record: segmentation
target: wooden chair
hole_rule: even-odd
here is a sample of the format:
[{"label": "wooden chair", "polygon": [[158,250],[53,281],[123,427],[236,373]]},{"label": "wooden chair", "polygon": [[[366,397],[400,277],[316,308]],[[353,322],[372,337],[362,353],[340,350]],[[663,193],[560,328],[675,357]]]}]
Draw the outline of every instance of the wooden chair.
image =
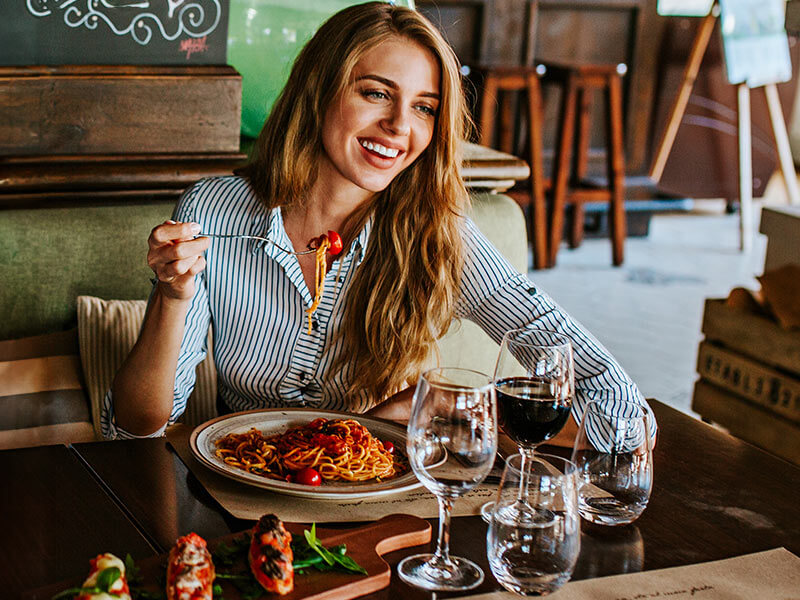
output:
[{"label": "wooden chair", "polygon": [[[582,243],[585,217],[584,202],[609,201],[610,235],[612,243],[612,261],[615,266],[623,264],[626,227],[624,204],[624,185],[625,167],[623,141],[621,74],[625,72],[624,65],[602,65],[594,64],[572,65],[544,63],[546,70],[543,74],[541,83],[560,85],[562,90],[562,102],[554,169],[551,214],[548,267],[555,266],[564,228],[566,204],[573,204],[573,216],[570,234],[570,247],[577,247]],[[597,89],[605,94],[605,104],[607,185],[600,186],[585,182],[588,160],[593,93]],[[570,159],[575,146],[574,164]]]},{"label": "wooden chair", "polygon": [[[478,124],[481,144],[524,158],[529,164],[532,173],[525,190],[512,190],[505,193],[515,199],[523,208],[527,208],[529,237],[532,237],[534,269],[544,268],[548,265],[546,200],[545,195],[546,184],[542,160],[542,100],[538,74],[535,67],[473,67],[473,79],[481,90]],[[524,152],[514,147],[517,124],[514,115],[514,96],[520,94],[524,98],[528,116],[527,139],[528,151]],[[499,107],[499,131],[496,131],[496,116]]]}]

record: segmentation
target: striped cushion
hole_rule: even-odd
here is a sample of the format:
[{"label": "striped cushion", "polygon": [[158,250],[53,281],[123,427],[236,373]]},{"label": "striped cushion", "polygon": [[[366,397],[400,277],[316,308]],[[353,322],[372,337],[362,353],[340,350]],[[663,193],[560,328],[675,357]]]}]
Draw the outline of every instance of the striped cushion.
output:
[{"label": "striped cushion", "polygon": [[[115,374],[137,339],[147,303],[142,300],[105,300],[90,296],[79,296],[77,300],[78,326],[81,363],[91,407],[92,421],[98,436],[101,436],[99,418],[103,400],[112,383]],[[180,421],[193,426],[216,416],[216,372],[210,353],[196,369],[197,380],[194,391],[187,404],[187,409]],[[207,347],[211,348],[210,330]]]},{"label": "striped cushion", "polygon": [[77,330],[0,342],[0,449],[8,448],[88,441],[96,439],[91,424],[88,400],[82,387]]}]

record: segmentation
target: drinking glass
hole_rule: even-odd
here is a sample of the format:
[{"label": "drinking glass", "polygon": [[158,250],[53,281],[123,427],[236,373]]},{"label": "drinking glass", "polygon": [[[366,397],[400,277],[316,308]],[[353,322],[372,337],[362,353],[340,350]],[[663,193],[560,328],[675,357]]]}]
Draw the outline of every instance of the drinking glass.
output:
[{"label": "drinking glass", "polygon": [[400,578],[410,584],[424,589],[440,591],[472,589],[483,581],[484,575],[480,567],[467,559],[449,556],[449,522],[453,501],[478,485],[492,468],[497,448],[497,430],[495,392],[490,376],[474,371],[455,368],[438,368],[426,372],[420,379],[415,391],[408,428],[407,448],[409,461],[413,471],[426,488],[436,496],[439,504],[439,527],[437,548],[434,554],[413,555],[400,562],[397,569]]},{"label": "drinking glass", "polygon": [[593,402],[588,405],[583,416],[572,454],[582,485],[579,496],[580,515],[590,522],[606,525],[620,525],[630,523],[639,517],[647,505],[652,487],[653,477],[651,424],[650,417],[643,406],[635,402],[619,401],[608,401],[603,403]]},{"label": "drinking glass", "polygon": [[[571,341],[564,334],[531,327],[508,331],[502,340],[494,375],[494,384],[497,395],[499,423],[503,430],[518,446],[521,456],[521,473],[518,502],[522,515],[530,516],[532,511],[526,510],[526,495],[528,487],[525,480],[527,465],[534,455],[535,447],[556,435],[563,427],[569,417],[574,394],[574,367]],[[487,522],[492,503],[487,503],[481,508],[482,515]]]},{"label": "drinking glass", "polygon": [[[542,454],[527,458],[520,454],[514,454],[507,459],[489,523],[487,538],[487,553],[491,570],[499,583],[508,590],[523,595],[544,595],[556,590],[569,580],[576,565],[580,548],[580,523],[577,494],[578,483],[575,466],[568,460],[560,457]],[[525,507],[518,506],[518,495],[521,484],[526,486],[527,503]],[[530,511],[528,518],[520,513]]]}]

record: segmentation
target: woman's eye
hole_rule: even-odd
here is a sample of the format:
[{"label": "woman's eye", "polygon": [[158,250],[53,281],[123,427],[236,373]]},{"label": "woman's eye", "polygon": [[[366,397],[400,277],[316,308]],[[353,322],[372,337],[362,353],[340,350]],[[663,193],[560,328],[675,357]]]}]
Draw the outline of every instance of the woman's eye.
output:
[{"label": "woman's eye", "polygon": [[437,110],[433,107],[426,105],[418,105],[417,109],[424,114],[428,116],[436,116],[437,112]]},{"label": "woman's eye", "polygon": [[384,92],[379,90],[362,90],[362,95],[367,98],[376,99],[381,100],[388,99],[389,96]]}]

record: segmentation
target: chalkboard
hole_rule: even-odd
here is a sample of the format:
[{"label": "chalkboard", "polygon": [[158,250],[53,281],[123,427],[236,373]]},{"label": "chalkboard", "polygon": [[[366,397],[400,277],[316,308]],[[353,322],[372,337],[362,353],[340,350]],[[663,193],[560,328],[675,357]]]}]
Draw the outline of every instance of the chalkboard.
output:
[{"label": "chalkboard", "polygon": [[0,6],[0,66],[82,64],[134,64],[147,65],[226,64],[226,58],[229,0],[2,0]]},{"label": "chalkboard", "polygon": [[785,0],[720,0],[721,16],[721,29],[725,58],[727,78],[731,84],[746,83],[750,88],[788,81],[792,76],[792,70],[787,33],[784,27],[785,19]]}]

